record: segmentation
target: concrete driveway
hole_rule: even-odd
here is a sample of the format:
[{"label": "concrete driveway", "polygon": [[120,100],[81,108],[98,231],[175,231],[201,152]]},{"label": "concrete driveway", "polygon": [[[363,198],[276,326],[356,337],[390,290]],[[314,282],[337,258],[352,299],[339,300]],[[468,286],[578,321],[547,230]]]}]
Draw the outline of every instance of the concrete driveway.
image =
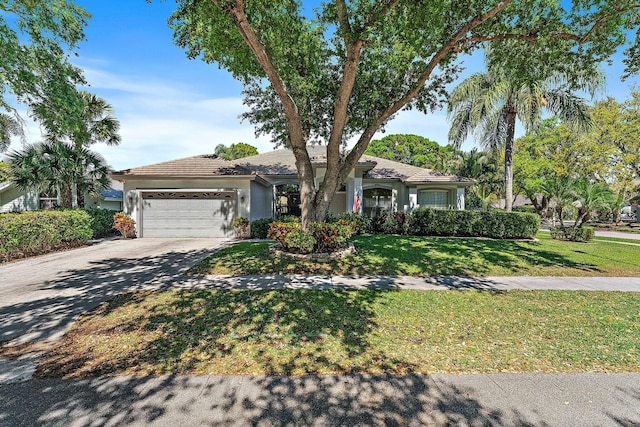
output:
[{"label": "concrete driveway", "polygon": [[168,286],[187,269],[227,243],[228,239],[147,239],[106,241],[92,246],[33,258],[0,266],[0,342],[15,344],[33,341],[54,340],[60,337],[79,315],[124,291],[135,289],[160,288]]}]

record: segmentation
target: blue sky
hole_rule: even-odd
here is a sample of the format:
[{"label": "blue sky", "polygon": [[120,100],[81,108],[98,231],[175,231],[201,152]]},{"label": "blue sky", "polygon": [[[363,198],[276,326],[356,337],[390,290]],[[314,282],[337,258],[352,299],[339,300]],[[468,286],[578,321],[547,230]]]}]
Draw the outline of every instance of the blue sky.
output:
[{"label": "blue sky", "polygon": [[[96,145],[94,149],[104,155],[108,163],[117,170],[199,154],[212,152],[217,144],[229,144],[242,141],[256,146],[261,153],[273,148],[267,137],[255,138],[253,127],[248,123],[241,123],[237,116],[246,110],[242,104],[241,85],[214,64],[206,64],[199,60],[188,60],[182,49],[172,43],[172,32],[167,25],[167,19],[176,4],[172,1],[147,3],[143,0],[118,0],[102,1],[76,0],[93,15],[86,30],[87,40],[82,43],[73,62],[84,69],[91,91],[106,99],[114,108],[116,116],[121,122],[122,145],[115,147]],[[386,133],[411,133],[424,136],[445,145],[448,126],[445,113],[441,111],[429,115],[413,112],[402,112],[388,125]],[[616,57],[614,67],[604,67],[608,77],[606,93],[621,100],[628,94],[630,82],[640,83],[640,77],[621,83],[619,77],[622,73],[620,58]],[[463,76],[482,69],[482,55],[476,55],[465,62],[468,69]],[[31,124],[27,133],[28,142],[36,142],[41,138],[37,125]],[[20,142],[15,140],[11,149],[20,149]],[[474,142],[470,140],[464,148],[471,148]]]}]

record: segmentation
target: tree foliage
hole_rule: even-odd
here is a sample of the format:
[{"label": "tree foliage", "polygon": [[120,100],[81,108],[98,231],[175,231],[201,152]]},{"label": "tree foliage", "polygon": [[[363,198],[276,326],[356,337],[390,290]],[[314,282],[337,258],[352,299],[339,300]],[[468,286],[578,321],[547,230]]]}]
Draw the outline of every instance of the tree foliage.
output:
[{"label": "tree foliage", "polygon": [[430,169],[438,170],[443,172],[451,170],[452,163],[454,158],[458,153],[451,145],[442,146],[436,142],[421,136],[409,134],[396,134],[392,135],[388,135],[379,140],[372,140],[364,154],[370,155]]},{"label": "tree foliage", "polygon": [[[357,161],[365,151],[374,134],[401,110],[414,108],[427,113],[443,104],[447,85],[455,80],[460,70],[460,60],[489,41],[497,42],[497,56],[504,66],[519,64],[526,57],[533,70],[545,75],[547,67],[578,69],[577,64],[596,64],[612,54],[625,39],[628,30],[635,29],[639,21],[636,2],[629,0],[575,0],[571,5],[551,0],[476,0],[425,2],[402,0],[338,0],[322,2],[312,18],[306,18],[301,0],[213,0],[209,1],[177,0],[178,5],[170,20],[176,44],[184,48],[188,56],[217,64],[243,83],[245,88],[245,102],[251,110],[244,117],[254,124],[258,133],[271,135],[275,142],[290,147],[295,155],[300,184],[303,226],[325,217],[334,193],[346,180]],[[306,147],[315,141],[327,144],[327,167],[323,181],[315,185],[312,165]],[[509,56],[506,48],[501,52],[500,42],[516,39],[523,46],[519,55]],[[340,147],[351,139],[356,141],[352,150],[344,156]]]},{"label": "tree foliage", "polygon": [[0,182],[6,181],[10,180],[10,167],[9,163],[2,161],[0,161]]},{"label": "tree foliage", "polygon": [[83,29],[90,15],[86,11],[71,0],[53,0],[43,1],[21,0],[0,0],[0,108],[12,112],[16,112],[7,99],[7,94],[27,105],[34,116],[49,128],[67,132],[76,127],[73,118],[78,117],[82,104],[75,86],[84,81],[81,71],[68,61],[68,56],[84,38]]},{"label": "tree foliage", "polygon": [[258,151],[256,147],[246,143],[241,142],[232,144],[228,147],[223,144],[220,144],[215,147],[215,154],[222,158],[226,160],[233,160],[250,156],[257,155]]},{"label": "tree foliage", "polygon": [[[573,90],[585,90],[593,94],[602,84],[603,78],[598,69],[591,70],[581,69],[561,74],[553,70],[547,73],[535,69],[526,71],[531,74],[521,73],[522,64],[508,70],[499,65],[499,52],[488,50],[487,60],[488,72],[477,73],[466,79],[451,93],[448,112],[452,122],[449,139],[454,146],[459,147],[468,136],[474,135],[483,147],[492,150],[504,148],[505,209],[509,212],[512,208],[513,196],[513,149],[516,121],[520,121],[529,132],[540,124],[544,110],[560,117],[564,122],[575,125],[575,129],[585,129],[591,124],[586,100],[573,94]],[[513,51],[517,52],[521,50],[512,41],[508,44],[515,47]]]}]

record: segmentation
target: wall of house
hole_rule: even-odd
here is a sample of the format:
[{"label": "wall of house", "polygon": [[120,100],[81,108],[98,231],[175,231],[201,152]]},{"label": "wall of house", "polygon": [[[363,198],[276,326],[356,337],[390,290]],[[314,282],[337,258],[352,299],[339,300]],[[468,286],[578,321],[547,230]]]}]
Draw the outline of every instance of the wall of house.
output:
[{"label": "wall of house", "polygon": [[150,179],[146,180],[134,179],[124,182],[123,187],[123,208],[124,212],[132,216],[138,225],[140,222],[140,208],[142,201],[140,194],[141,190],[180,190],[184,191],[193,190],[226,191],[237,191],[237,216],[250,218],[250,201],[251,181],[248,179],[232,179],[226,177],[221,179],[210,178],[196,179]]},{"label": "wall of house", "polygon": [[30,211],[37,210],[39,206],[39,196],[35,193],[26,193],[19,191],[16,187],[12,186],[0,193],[0,213]]},{"label": "wall of house", "polygon": [[254,181],[250,183],[251,198],[250,203],[250,215],[248,218],[252,221],[263,218],[269,218],[273,216],[273,186],[265,186]]}]

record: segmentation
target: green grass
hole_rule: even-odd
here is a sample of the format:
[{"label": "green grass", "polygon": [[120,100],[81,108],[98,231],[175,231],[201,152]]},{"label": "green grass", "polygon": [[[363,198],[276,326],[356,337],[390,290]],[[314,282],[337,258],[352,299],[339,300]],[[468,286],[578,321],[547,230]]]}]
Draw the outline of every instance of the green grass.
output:
[{"label": "green grass", "polygon": [[81,318],[37,369],[37,378],[109,375],[209,374],[248,375],[264,374],[397,373],[442,373],[640,371],[640,295],[636,293],[547,291],[452,291],[308,290],[246,291],[184,290],[124,294]]},{"label": "green grass", "polygon": [[326,274],[349,275],[461,275],[508,276],[520,275],[541,276],[640,276],[640,246],[623,245],[605,242],[578,243],[552,240],[548,233],[538,233],[539,241],[517,241],[482,239],[428,238],[412,236],[394,236],[386,235],[358,236],[353,239],[357,253],[329,263],[301,261],[286,257],[274,258],[268,253],[269,242],[241,242],[217,252],[192,268],[189,272],[199,274]]}]

